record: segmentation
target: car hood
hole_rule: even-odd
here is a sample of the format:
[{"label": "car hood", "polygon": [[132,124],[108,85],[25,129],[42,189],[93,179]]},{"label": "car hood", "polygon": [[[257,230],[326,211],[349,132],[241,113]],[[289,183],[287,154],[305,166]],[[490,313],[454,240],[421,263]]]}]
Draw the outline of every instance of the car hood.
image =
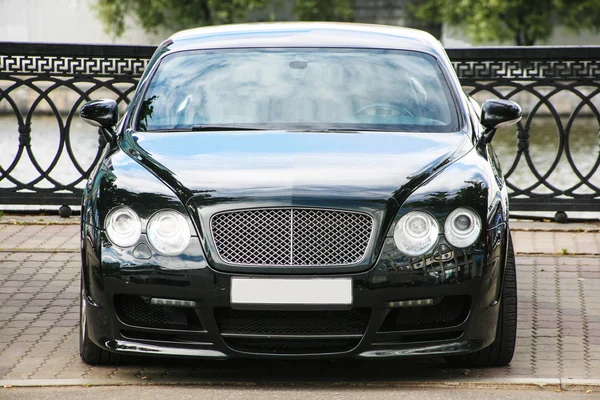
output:
[{"label": "car hood", "polygon": [[401,205],[403,199],[428,177],[473,147],[466,133],[433,133],[365,132],[356,133],[264,131],[229,132],[191,132],[135,133],[131,136],[129,154],[134,154],[177,193],[185,204],[192,200],[200,207],[235,202],[276,202],[292,205],[325,201],[337,202],[350,201],[386,202],[393,197]]}]

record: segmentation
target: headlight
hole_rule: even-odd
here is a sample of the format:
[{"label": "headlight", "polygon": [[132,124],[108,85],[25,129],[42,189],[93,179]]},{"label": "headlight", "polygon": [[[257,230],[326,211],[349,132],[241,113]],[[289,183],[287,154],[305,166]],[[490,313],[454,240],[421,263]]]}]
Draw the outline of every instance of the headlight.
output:
[{"label": "headlight", "polygon": [[141,234],[141,223],[137,214],[131,209],[127,207],[119,207],[110,211],[107,216],[105,225],[108,238],[116,245],[122,247],[128,247],[133,245],[138,242]]},{"label": "headlight", "polygon": [[394,230],[394,241],[399,250],[408,255],[413,256],[422,255],[431,249],[436,243],[439,232],[439,228],[437,222],[434,217],[427,213],[420,211],[413,211],[403,216],[398,222]]},{"label": "headlight", "polygon": [[168,210],[170,211],[161,211],[157,213],[149,220],[147,230],[147,236],[150,243],[155,250],[164,255],[172,256],[181,254],[187,247],[190,241],[191,233],[187,222],[183,215],[176,211]]},{"label": "headlight", "polygon": [[446,221],[444,226],[445,232],[445,236],[449,243],[456,247],[466,247],[474,243],[481,231],[481,222],[480,218],[476,212],[467,208],[458,208],[451,212]]}]

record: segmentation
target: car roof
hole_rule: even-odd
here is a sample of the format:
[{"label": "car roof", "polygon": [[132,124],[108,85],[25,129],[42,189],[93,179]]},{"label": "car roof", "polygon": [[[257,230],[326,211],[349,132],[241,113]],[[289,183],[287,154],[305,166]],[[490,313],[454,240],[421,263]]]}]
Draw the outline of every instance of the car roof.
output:
[{"label": "car roof", "polygon": [[237,48],[322,47],[345,48],[370,48],[419,51],[429,53],[438,56],[443,50],[441,45],[433,36],[426,32],[414,29],[394,26],[348,23],[316,22],[286,22],[282,23],[257,23],[203,27],[178,32],[169,38],[163,45],[168,45],[170,51],[198,49]]}]

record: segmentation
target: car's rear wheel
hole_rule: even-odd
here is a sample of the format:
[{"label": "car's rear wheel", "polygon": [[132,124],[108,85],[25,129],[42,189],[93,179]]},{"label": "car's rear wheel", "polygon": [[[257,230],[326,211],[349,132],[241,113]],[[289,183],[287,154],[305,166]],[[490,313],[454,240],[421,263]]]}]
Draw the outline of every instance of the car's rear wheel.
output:
[{"label": "car's rear wheel", "polygon": [[511,362],[514,354],[516,342],[517,320],[517,298],[516,267],[514,251],[511,237],[509,232],[507,254],[507,259],[504,276],[503,288],[501,297],[499,314],[495,340],[491,345],[479,351],[465,355],[453,356],[447,356],[446,359],[449,364],[459,367],[483,367],[506,366]]},{"label": "car's rear wheel", "polygon": [[87,303],[84,290],[83,279],[81,280],[80,299],[80,313],[79,336],[79,350],[81,359],[86,363],[91,365],[95,365],[118,364],[122,362],[122,355],[110,352],[99,347],[89,338],[89,334],[87,326]]}]

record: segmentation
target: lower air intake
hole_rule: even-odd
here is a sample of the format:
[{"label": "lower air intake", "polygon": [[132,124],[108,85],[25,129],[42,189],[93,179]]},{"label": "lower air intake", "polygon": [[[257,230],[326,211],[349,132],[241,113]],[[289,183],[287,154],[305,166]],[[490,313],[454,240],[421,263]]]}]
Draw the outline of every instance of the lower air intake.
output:
[{"label": "lower air intake", "polygon": [[215,312],[215,318],[221,334],[274,335],[362,335],[365,331],[369,321],[370,313],[369,309],[355,309],[344,311],[268,311],[246,310],[236,310],[229,308],[217,308]]},{"label": "lower air intake", "polygon": [[471,296],[446,296],[438,304],[416,307],[391,309],[380,330],[382,332],[413,330],[426,329],[445,328],[458,325],[465,321],[470,311],[471,300]]}]

